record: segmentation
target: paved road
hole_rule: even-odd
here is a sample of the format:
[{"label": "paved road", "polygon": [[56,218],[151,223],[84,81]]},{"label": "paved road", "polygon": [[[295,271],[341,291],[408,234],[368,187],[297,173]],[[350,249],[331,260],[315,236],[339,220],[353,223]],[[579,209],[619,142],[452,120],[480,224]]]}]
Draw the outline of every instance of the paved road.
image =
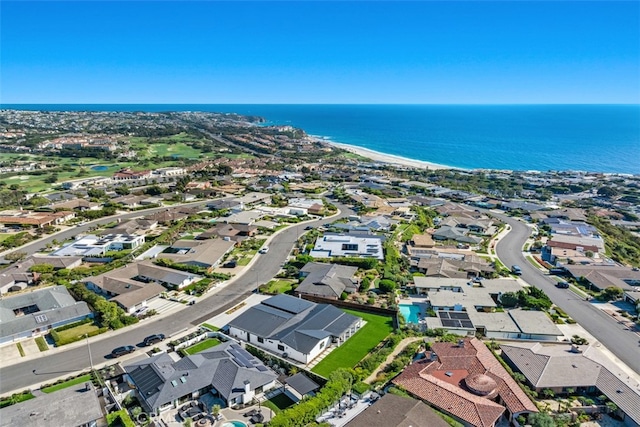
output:
[{"label": "paved road", "polygon": [[496,246],[496,252],[500,260],[509,268],[515,263],[522,268],[522,277],[526,282],[543,290],[551,299],[558,306],[583,327],[622,361],[636,372],[640,373],[640,351],[638,335],[619,324],[602,311],[567,289],[561,289],[554,287],[557,282],[530,264],[522,254],[522,248],[531,232],[530,227],[525,223],[516,219],[491,212],[491,214],[511,225],[512,229]]},{"label": "paved road", "polygon": [[[336,204],[341,211],[338,216],[284,229],[269,242],[270,250],[265,254],[258,254],[250,270],[239,276],[215,294],[199,300],[196,304],[159,319],[150,318],[133,327],[124,329],[107,337],[98,336],[92,339],[90,345],[94,366],[108,361],[107,356],[113,348],[123,345],[136,345],[149,335],[160,332],[170,336],[183,331],[227,310],[242,301],[255,289],[257,284],[265,283],[277,274],[300,234],[304,233],[304,227],[308,225],[319,226],[354,213],[345,206]],[[47,356],[17,364],[0,368],[0,395],[27,388],[32,385],[40,383],[89,368],[90,364],[89,355],[87,346],[82,345],[65,351],[57,352]]]}]

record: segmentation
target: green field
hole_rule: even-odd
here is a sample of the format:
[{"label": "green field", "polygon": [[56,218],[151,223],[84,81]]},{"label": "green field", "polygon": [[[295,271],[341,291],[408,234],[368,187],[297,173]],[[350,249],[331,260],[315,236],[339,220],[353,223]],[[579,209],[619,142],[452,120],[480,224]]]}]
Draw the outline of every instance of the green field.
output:
[{"label": "green field", "polygon": [[91,374],[87,374],[81,376],[59,384],[43,388],[41,391],[45,393],[50,393],[79,384],[85,383],[91,380]]},{"label": "green field", "polygon": [[209,338],[183,350],[189,355],[193,355],[207,349],[218,345],[222,342],[215,338]]},{"label": "green field", "polygon": [[343,310],[349,313],[355,315],[364,319],[368,323],[339,347],[330,352],[322,361],[312,369],[313,372],[326,377],[332,372],[339,368],[352,368],[378,345],[382,341],[393,332],[393,325],[391,317],[372,314],[351,310]]}]

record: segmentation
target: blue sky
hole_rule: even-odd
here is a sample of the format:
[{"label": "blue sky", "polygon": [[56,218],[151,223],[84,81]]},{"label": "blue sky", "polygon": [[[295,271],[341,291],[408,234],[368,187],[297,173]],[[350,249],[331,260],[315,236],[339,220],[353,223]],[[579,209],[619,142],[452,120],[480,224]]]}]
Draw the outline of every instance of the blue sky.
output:
[{"label": "blue sky", "polygon": [[40,2],[3,0],[0,4],[0,102],[5,103],[452,103],[640,103],[640,2],[587,1],[411,2],[322,2],[298,1],[222,2],[116,1]]}]

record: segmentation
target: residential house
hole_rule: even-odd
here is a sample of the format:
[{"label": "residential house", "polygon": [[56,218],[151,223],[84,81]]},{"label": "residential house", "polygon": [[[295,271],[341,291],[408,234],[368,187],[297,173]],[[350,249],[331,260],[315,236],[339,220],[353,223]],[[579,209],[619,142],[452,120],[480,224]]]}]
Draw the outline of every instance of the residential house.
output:
[{"label": "residential house", "polygon": [[387,393],[346,424],[345,427],[373,427],[377,426],[394,427],[447,427],[450,425],[424,402],[407,396],[401,396],[391,393]]},{"label": "residential house", "polygon": [[635,287],[640,286],[640,270],[629,267],[607,264],[603,265],[567,265],[563,266],[575,280],[586,280],[590,286],[600,291],[604,290],[608,287],[618,287],[624,290],[633,291]]},{"label": "residential house", "polygon": [[128,168],[124,168],[115,173],[114,174],[112,179],[115,181],[129,181],[143,179],[151,178],[151,171],[147,170],[139,171],[134,171]]},{"label": "residential house", "polygon": [[154,221],[161,224],[169,224],[180,220],[188,217],[188,216],[197,212],[198,208],[184,207],[180,207],[176,208],[171,208],[145,216],[145,219],[149,220]]},{"label": "residential house", "polygon": [[315,258],[346,257],[373,258],[384,260],[384,255],[382,245],[382,237],[371,234],[342,234],[326,233],[317,239],[315,243],[314,248],[310,251],[310,255]]},{"label": "residential house", "polygon": [[142,261],[137,264],[138,268],[138,278],[151,282],[155,282],[173,289],[181,289],[189,285],[202,279],[202,276],[187,272],[172,269],[156,265],[149,261]]},{"label": "residential house", "polygon": [[155,282],[136,280],[139,275],[138,264],[133,263],[97,276],[88,277],[81,280],[88,289],[103,295],[108,299],[116,303],[128,313],[133,313],[137,310],[149,305],[147,304],[167,290],[166,288]]},{"label": "residential house", "polygon": [[616,415],[622,419],[625,425],[632,427],[640,427],[640,384],[623,371],[596,347],[590,345],[585,348],[563,343],[524,343],[501,343],[502,357],[513,369],[522,373],[531,387],[538,392],[548,389],[557,394],[565,394],[570,391],[590,394],[594,396],[604,395],[617,406]]},{"label": "residential house", "polygon": [[6,343],[47,333],[51,329],[94,316],[84,301],[76,302],[64,286],[53,286],[34,291],[0,299],[0,323],[2,327],[0,331],[0,343]]},{"label": "residential house", "polygon": [[536,405],[531,401],[482,341],[475,338],[465,338],[456,343],[441,342],[432,344],[431,351],[425,351],[425,357],[411,364],[396,378],[391,381],[405,390],[411,395],[422,400],[467,426],[482,427],[494,427],[502,417],[512,422],[521,415],[538,412]]},{"label": "residential house", "polygon": [[145,241],[145,237],[140,235],[118,234],[108,234],[103,236],[89,235],[81,237],[75,241],[68,244],[53,253],[54,256],[70,256],[93,257],[102,257],[110,251],[114,251],[131,250],[143,245]]},{"label": "residential house", "polygon": [[239,242],[248,238],[256,235],[258,231],[258,226],[254,225],[221,223],[218,223],[213,227],[200,234],[195,238],[199,240],[218,237],[235,241],[235,242]]},{"label": "residential house", "polygon": [[146,196],[130,195],[126,195],[112,199],[112,202],[126,208],[133,209],[138,208],[142,206],[141,202],[147,198]]},{"label": "residential house", "polygon": [[107,229],[102,231],[97,234],[102,235],[119,234],[126,235],[131,235],[135,234],[144,235],[149,231],[153,230],[157,228],[158,222],[154,220],[151,220],[139,218],[127,221],[123,223],[119,223],[116,227]]},{"label": "residential house", "polygon": [[53,210],[78,211],[95,210],[99,210],[102,206],[98,203],[97,203],[82,199],[75,199],[71,200],[60,202],[49,205],[49,207]]},{"label": "residential house", "polygon": [[82,262],[82,257],[61,257],[37,255],[33,255],[6,268],[0,272],[0,294],[15,291],[23,290],[32,285],[37,284],[41,274],[35,272],[31,272],[31,267],[42,264],[49,264],[56,270],[64,268],[71,269],[79,266]]},{"label": "residential house", "polygon": [[450,240],[462,243],[477,245],[482,242],[482,238],[469,235],[469,229],[447,226],[442,226],[431,233],[434,240],[445,241]]},{"label": "residential house", "polygon": [[301,363],[308,364],[324,351],[332,345],[341,345],[361,327],[363,319],[346,313],[329,304],[317,304],[298,298],[284,294],[279,294],[263,301],[259,304],[250,308],[229,322],[229,334],[251,344],[287,358],[295,360]]},{"label": "residential house", "polygon": [[296,289],[296,294],[319,296],[324,298],[339,299],[343,292],[350,293],[357,291],[358,287],[358,282],[354,277],[358,269],[357,267],[323,263],[309,262],[300,271],[300,275],[305,278]]},{"label": "residential house", "polygon": [[214,200],[210,202],[206,205],[208,209],[215,210],[230,210],[233,212],[239,212],[243,209],[240,201],[229,199],[220,199],[218,200]]},{"label": "residential house", "polygon": [[458,228],[468,229],[469,232],[485,236],[494,234],[496,232],[496,228],[493,224],[493,220],[489,219],[484,219],[470,218],[466,216],[449,216],[440,222],[440,226],[448,226]]},{"label": "residential house", "polygon": [[255,192],[251,192],[239,197],[232,200],[239,202],[243,209],[250,208],[262,204],[271,204],[271,194],[265,193]]},{"label": "residential house", "polygon": [[95,389],[91,382],[87,382],[49,393],[38,393],[35,398],[20,402],[0,409],[0,427],[13,427],[17,426],[26,427],[61,426],[70,427],[86,427],[106,425],[106,422],[99,396],[101,392]]},{"label": "residential house", "polygon": [[160,353],[140,361],[124,366],[128,379],[136,389],[136,393],[145,411],[158,413],[172,408],[176,408],[183,402],[200,397],[208,393],[224,401],[227,406],[248,404],[276,385],[277,375],[260,361],[237,344],[229,341],[176,361],[166,353]]},{"label": "residential house", "polygon": [[158,254],[157,258],[164,258],[169,259],[176,263],[201,267],[210,270],[217,266],[225,255],[231,251],[235,245],[235,241],[219,239],[195,240],[179,240],[173,243],[171,247],[165,250],[165,252]]},{"label": "residential house", "polygon": [[76,214],[71,211],[47,212],[37,212],[17,210],[5,210],[0,212],[0,224],[6,226],[14,226],[43,228],[47,226],[52,226],[61,224],[71,219],[75,218]]},{"label": "residential house", "polygon": [[482,259],[473,254],[466,254],[462,260],[448,258],[434,257],[429,258],[425,257],[419,257],[416,266],[419,272],[423,273],[428,277],[462,278],[460,279],[472,278],[489,274],[495,271],[494,267]]}]

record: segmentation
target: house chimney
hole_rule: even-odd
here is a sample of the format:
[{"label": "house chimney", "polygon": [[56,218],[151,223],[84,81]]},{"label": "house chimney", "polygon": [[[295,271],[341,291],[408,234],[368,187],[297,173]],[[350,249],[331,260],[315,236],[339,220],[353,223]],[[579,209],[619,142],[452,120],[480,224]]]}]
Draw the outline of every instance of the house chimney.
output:
[{"label": "house chimney", "polygon": [[458,340],[458,347],[463,348],[465,347],[465,341],[463,339],[459,339],[461,340]]},{"label": "house chimney", "polygon": [[245,394],[249,393],[251,389],[250,385],[250,381],[249,380],[245,380],[244,383],[244,392]]}]

